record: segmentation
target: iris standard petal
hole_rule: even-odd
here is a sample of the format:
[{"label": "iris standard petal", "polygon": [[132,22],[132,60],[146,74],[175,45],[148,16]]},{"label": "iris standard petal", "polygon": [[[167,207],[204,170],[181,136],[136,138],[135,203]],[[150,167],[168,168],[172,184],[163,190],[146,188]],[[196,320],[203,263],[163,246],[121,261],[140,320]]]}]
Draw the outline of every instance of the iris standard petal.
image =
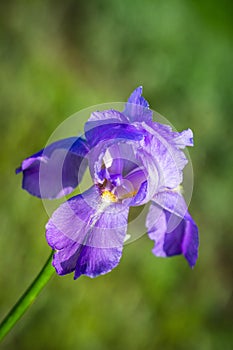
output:
[{"label": "iris standard petal", "polygon": [[118,123],[128,123],[128,120],[126,116],[122,113],[116,110],[112,109],[110,110],[96,111],[92,113],[85,126],[86,131],[87,130],[93,127],[104,124],[117,122]]},{"label": "iris standard petal", "polygon": [[112,175],[118,174],[122,174],[123,169],[124,161],[122,158],[119,145],[118,144],[114,144],[109,148],[108,148],[103,158],[103,161],[106,169],[108,169],[109,174],[114,174]]},{"label": "iris standard petal", "polygon": [[152,121],[153,112],[149,109],[149,104],[144,98],[142,95],[142,86],[140,86],[134,90],[130,96],[127,103],[126,104],[125,109],[123,113],[128,117],[130,122],[140,122],[144,121],[147,122]]},{"label": "iris standard petal", "polygon": [[155,241],[155,245],[153,249],[153,253],[157,256],[166,257],[170,257],[176,255],[182,254],[186,259],[191,267],[195,266],[198,255],[198,248],[199,244],[198,233],[198,229],[195,223],[188,212],[185,215],[181,221],[179,217],[173,216],[173,221],[177,220],[177,225],[174,225],[174,230],[168,233],[168,223],[172,214],[153,203],[150,207],[146,222],[149,237]]},{"label": "iris standard petal", "polygon": [[191,129],[188,129],[181,132],[173,131],[171,126],[163,124],[156,122],[150,122],[152,123],[148,123],[154,130],[157,134],[158,133],[170,143],[177,147],[182,149],[186,147],[187,146],[193,146],[193,133]]},{"label": "iris standard petal", "polygon": [[23,172],[23,176],[22,187],[31,194],[38,197],[52,199],[61,197],[71,192],[78,184],[81,180],[87,166],[87,160],[84,158],[88,151],[86,141],[81,138],[71,137],[53,143],[30,157],[24,160],[21,165],[16,171],[16,173]]},{"label": "iris standard petal", "polygon": [[71,268],[76,269],[75,278],[81,274],[85,274],[91,277],[94,277],[100,274],[106,273],[118,264],[121,255],[123,243],[126,234],[128,214],[129,208],[119,203],[114,203],[107,200],[102,197],[98,186],[94,186],[81,195],[74,197],[61,205],[53,214],[46,226],[46,237],[49,245],[57,251],[54,256],[54,266],[59,274],[69,273]]},{"label": "iris standard petal", "polygon": [[139,204],[144,204],[151,200],[159,188],[161,179],[160,180],[159,166],[156,159],[156,155],[154,153],[153,155],[145,150],[143,146],[139,148],[135,148],[135,152],[138,160],[142,165],[141,169],[145,175],[146,181],[143,186],[146,191],[145,196],[143,200],[144,201]]},{"label": "iris standard petal", "polygon": [[143,137],[143,130],[139,131],[135,126],[129,124],[121,123],[106,123],[108,124],[97,125],[96,127],[85,129],[85,136],[89,146],[92,148],[96,146],[99,142],[102,142],[113,139],[119,142],[119,140],[125,139],[130,140],[141,140]]},{"label": "iris standard petal", "polygon": [[139,161],[136,156],[135,151],[134,145],[140,146],[139,142],[144,136],[143,131],[137,132],[135,136],[129,132],[129,128],[122,138],[111,138],[107,140],[101,141],[94,147],[90,151],[88,155],[90,172],[94,182],[102,182],[102,173],[103,165],[107,169],[109,174],[113,175],[113,170],[115,170],[118,176],[121,172],[123,177],[135,168],[139,166]]},{"label": "iris standard petal", "polygon": [[147,136],[145,136],[145,141],[143,147],[143,152],[147,152],[153,157],[153,161],[156,165],[158,173],[159,178],[159,182],[158,191],[162,190],[166,188],[175,188],[180,185],[183,179],[183,170],[188,161],[184,153],[177,146],[170,142],[159,133],[155,131],[152,127],[145,123],[142,123],[142,127],[147,132]]},{"label": "iris standard petal", "polygon": [[[157,168],[154,159],[154,155],[144,151],[143,146],[144,141],[121,140],[118,142],[115,140],[109,140],[111,141],[100,143],[89,153],[89,160],[90,172],[92,177],[96,183],[103,183],[104,179],[108,180],[116,186],[119,186],[114,193],[121,199],[136,196],[131,200],[130,205],[135,206],[144,204],[153,198],[158,189],[158,183],[159,181]],[[146,138],[146,133],[144,135]]]}]

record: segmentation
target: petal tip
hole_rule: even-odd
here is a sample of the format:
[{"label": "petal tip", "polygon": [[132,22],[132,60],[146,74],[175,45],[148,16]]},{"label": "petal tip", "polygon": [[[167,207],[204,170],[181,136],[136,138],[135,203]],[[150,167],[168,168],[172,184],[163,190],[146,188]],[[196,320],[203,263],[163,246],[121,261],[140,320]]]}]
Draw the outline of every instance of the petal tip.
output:
[{"label": "petal tip", "polygon": [[15,169],[15,173],[16,175],[21,172],[22,172],[22,168],[20,165],[19,167]]}]

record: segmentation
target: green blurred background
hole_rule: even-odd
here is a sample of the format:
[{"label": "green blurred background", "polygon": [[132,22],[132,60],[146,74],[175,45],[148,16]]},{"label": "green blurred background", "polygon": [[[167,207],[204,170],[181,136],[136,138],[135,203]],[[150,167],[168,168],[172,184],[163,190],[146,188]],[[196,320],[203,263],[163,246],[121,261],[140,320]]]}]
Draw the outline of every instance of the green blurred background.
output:
[{"label": "green blurred background", "polygon": [[232,323],[232,208],[233,176],[232,118],[233,104],[232,78],[233,74],[232,23],[233,3],[229,1],[142,0],[36,1],[13,1],[0,3],[0,80],[1,194],[0,221],[1,225],[0,244],[0,318],[4,315],[25,289],[40,269],[50,252],[44,237],[44,227],[48,218],[41,201],[21,190],[21,176],[14,176],[14,170],[24,158],[41,148],[55,128],[68,116],[81,109],[94,104],[113,101],[125,101],[131,91],[138,85],[144,85],[144,95],[150,102],[152,108],[164,115],[179,130],[191,127],[195,135],[195,146],[190,152],[194,168],[195,184],[190,210],[199,226],[201,243],[198,265],[191,271],[183,258],[163,259],[155,258],[151,253],[153,243],[146,236],[125,247],[122,261],[119,266],[109,274],[93,280],[85,277],[73,282],[72,276],[60,277],[54,276],[31,308],[2,343],[2,349],[57,349],[80,349],[85,350],[128,349],[229,350],[233,348]]}]

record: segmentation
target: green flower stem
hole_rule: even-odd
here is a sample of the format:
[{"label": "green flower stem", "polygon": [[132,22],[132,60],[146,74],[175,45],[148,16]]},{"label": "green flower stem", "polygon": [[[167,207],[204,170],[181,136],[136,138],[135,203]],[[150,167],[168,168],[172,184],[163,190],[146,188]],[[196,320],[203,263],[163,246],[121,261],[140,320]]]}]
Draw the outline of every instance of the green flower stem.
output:
[{"label": "green flower stem", "polygon": [[15,324],[29,307],[33,303],[37,296],[49,280],[54,273],[54,269],[51,263],[54,251],[52,251],[49,257],[44,266],[38,275],[29,287],[7,315],[0,325],[0,342],[8,332],[12,329]]}]

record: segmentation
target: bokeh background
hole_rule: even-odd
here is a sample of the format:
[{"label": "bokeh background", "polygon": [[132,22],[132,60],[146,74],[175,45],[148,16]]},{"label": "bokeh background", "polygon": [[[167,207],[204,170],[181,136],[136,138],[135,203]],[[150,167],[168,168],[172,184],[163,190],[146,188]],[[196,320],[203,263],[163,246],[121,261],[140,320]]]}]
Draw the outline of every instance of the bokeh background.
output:
[{"label": "bokeh background", "polygon": [[65,118],[83,108],[94,104],[113,101],[125,101],[131,91],[138,85],[144,85],[144,94],[153,108],[165,116],[180,130],[191,127],[195,135],[195,146],[190,152],[194,168],[195,184],[190,210],[200,229],[200,256],[196,267],[192,271],[181,256],[170,259],[156,258],[150,253],[154,243],[145,236],[126,247],[119,267],[109,274],[93,280],[83,277],[74,282],[71,275],[64,277],[54,276],[33,305],[2,343],[2,349],[93,350],[117,349],[208,350],[233,349],[232,326],[232,216],[233,166],[232,123],[233,99],[232,81],[233,71],[232,24],[233,2],[225,0],[166,0],[117,0],[77,1],[71,0],[19,1],[0,2],[0,139],[1,145],[0,176],[1,186],[0,219],[0,317],[4,316],[39,271],[50,252],[44,237],[44,227],[48,218],[41,201],[21,190],[21,177],[14,174],[14,170],[24,158],[41,148],[54,130]]}]

